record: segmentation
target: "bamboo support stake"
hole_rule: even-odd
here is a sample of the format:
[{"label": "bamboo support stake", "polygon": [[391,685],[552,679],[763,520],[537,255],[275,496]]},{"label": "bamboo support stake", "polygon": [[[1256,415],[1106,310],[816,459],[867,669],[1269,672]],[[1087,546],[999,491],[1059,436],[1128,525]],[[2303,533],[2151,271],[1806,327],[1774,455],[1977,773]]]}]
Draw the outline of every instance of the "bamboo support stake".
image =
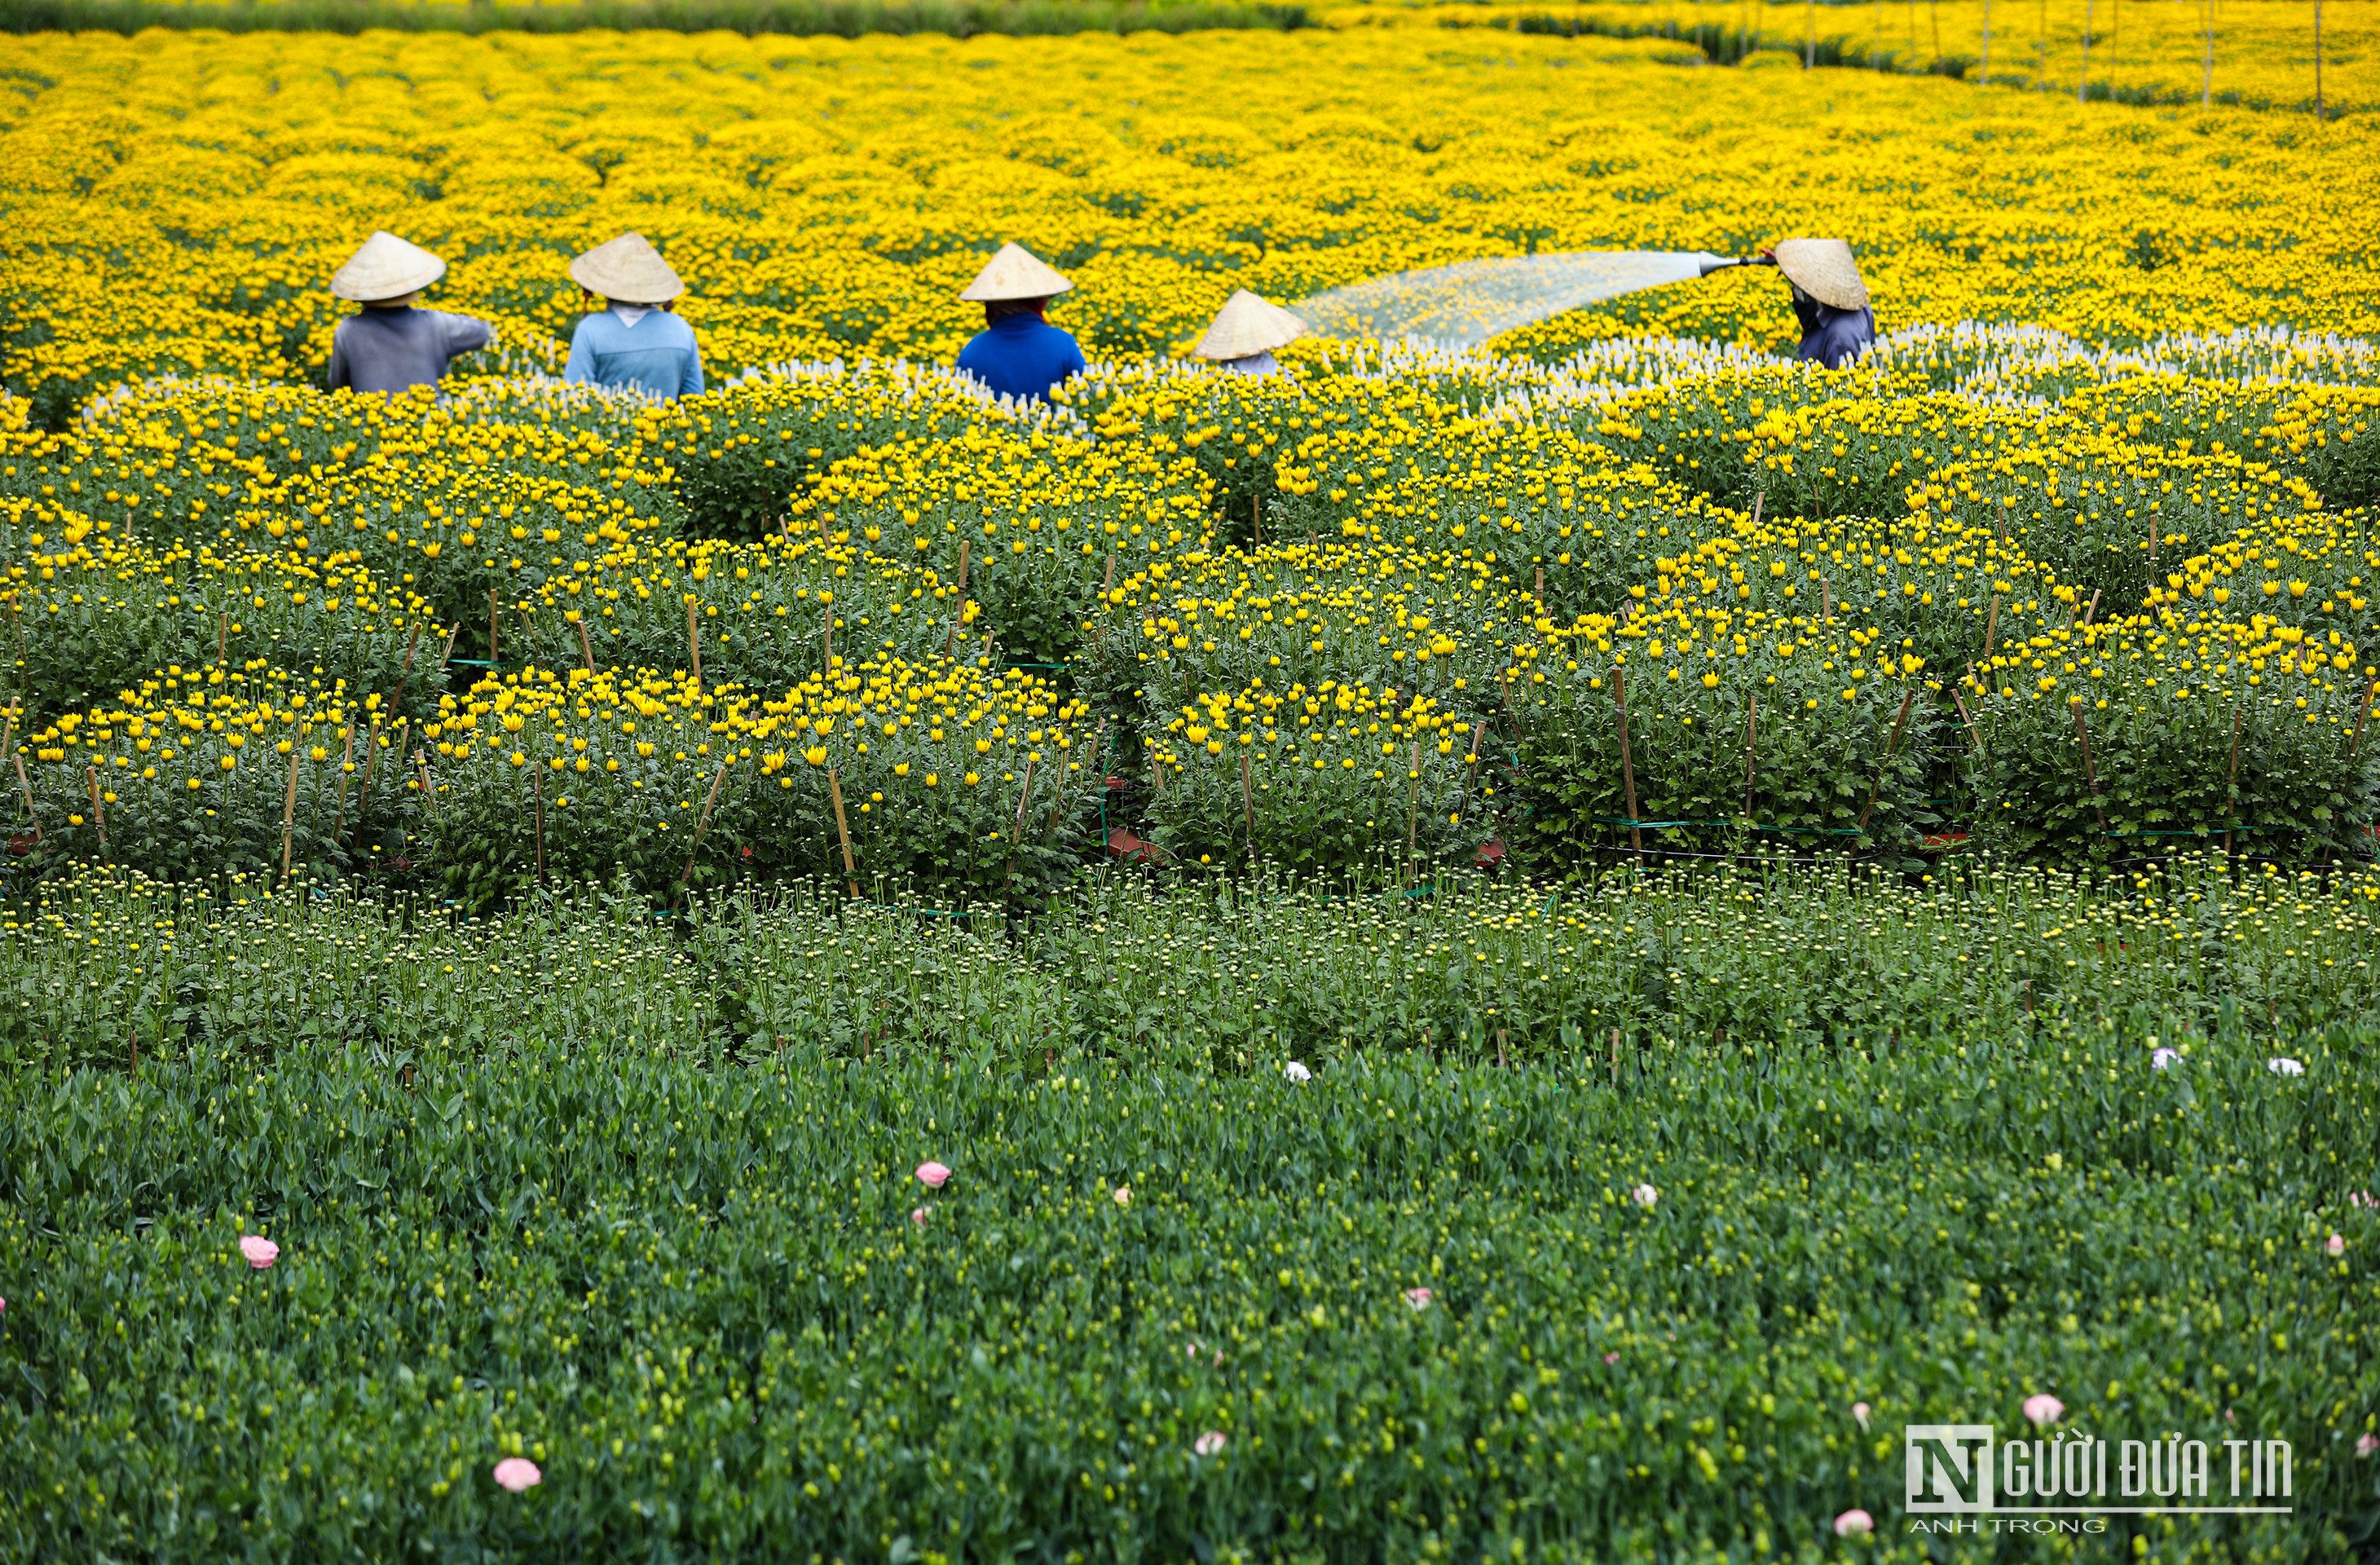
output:
[{"label": "bamboo support stake", "polygon": [[344,843],[344,808],[349,780],[353,770],[352,758],[354,746],[352,713],[346,726],[346,733],[339,787],[334,816],[334,846]]},{"label": "bamboo support stake", "polygon": [[22,758],[21,749],[13,755],[15,770],[18,780],[29,823],[32,826],[35,841],[39,840],[41,831],[26,769]]},{"label": "bamboo support stake", "polygon": [[1876,781],[1870,796],[1858,819],[1857,830],[1864,833],[1873,810],[1880,797],[1882,783],[1894,759],[1906,719],[1912,706],[1915,695],[1914,686],[1905,686],[1903,698],[1888,738],[1888,747],[1878,770]]},{"label": "bamboo support stake", "polygon": [[1998,502],[1998,541],[2002,547],[2006,546],[2008,540],[2008,505],[2005,498],[2000,498]]},{"label": "bamboo support stake", "polygon": [[423,795],[425,809],[434,821],[438,816],[434,796],[434,785],[427,765],[426,753],[418,746],[414,757]]},{"label": "bamboo support stake", "polygon": [[1986,628],[1982,652],[1978,661],[1984,663],[1987,669],[1996,637],[1997,620],[1999,598],[1996,592],[1989,601]]},{"label": "bamboo support stake", "polygon": [[[1952,686],[1952,694],[1962,722],[1969,733],[1976,751],[1980,756],[1982,749],[1980,736],[1964,704],[1961,685],[1954,683]],[[1969,676],[1972,677],[1973,664],[1969,668]]]},{"label": "bamboo support stake", "polygon": [[2368,685],[2351,736],[2349,759],[2351,764],[2360,752],[2361,733],[2369,716],[2374,702],[2375,691],[2380,691],[2380,679],[2376,679]]},{"label": "bamboo support stake", "polygon": [[1151,794],[1153,798],[1161,795],[1164,771],[1161,758],[1153,749],[1148,753],[1152,770],[1152,780]]},{"label": "bamboo support stake", "polygon": [[2227,828],[2224,837],[2224,851],[2228,856],[2231,853],[2237,819],[2237,802],[2236,780],[2240,736],[2244,699],[2244,696],[2236,702],[2232,720],[2228,763],[2227,770],[2227,805],[2226,811]]},{"label": "bamboo support stake", "polygon": [[217,661],[219,665],[225,662],[227,656],[227,639],[228,617],[227,611],[219,614],[218,656]]},{"label": "bamboo support stake", "polygon": [[591,647],[591,642],[583,615],[574,623],[582,649],[582,656],[587,673],[592,675],[596,671]]},{"label": "bamboo support stake", "polygon": [[727,761],[722,758],[715,773],[702,810],[699,814],[686,861],[681,875],[677,889],[678,895],[682,896],[687,889],[697,855],[726,769]]},{"label": "bamboo support stake", "polygon": [[95,767],[87,766],[87,780],[95,824],[103,855],[108,852],[103,797]]},{"label": "bamboo support stake", "polygon": [[283,824],[284,831],[284,845],[282,858],[282,880],[285,885],[290,879],[294,831],[294,810],[299,764],[302,754],[302,743],[293,742],[285,791]]},{"label": "bamboo support stake", "polygon": [[854,901],[859,897],[856,879],[856,865],[836,769],[831,766],[829,770],[830,794],[843,859],[845,867],[847,891]]},{"label": "bamboo support stake", "polygon": [[458,620],[450,630],[440,661],[440,677],[444,678],[451,663],[453,649],[459,636],[460,624]]},{"label": "bamboo support stake", "polygon": [[953,610],[945,648],[945,658],[953,655],[957,635],[965,617],[971,540],[963,540],[960,552],[959,571],[956,591],[957,602]]},{"label": "bamboo support stake", "polygon": [[1643,849],[1633,770],[1624,693],[1624,669],[1615,663],[1613,673],[1613,688],[1620,740],[1625,801],[1628,811],[1632,847],[1642,861]]},{"label": "bamboo support stake", "polygon": [[2148,518],[2148,546],[2150,563],[2153,570],[2157,561],[2159,543],[2159,531],[2156,515],[2153,511]]},{"label": "bamboo support stake", "polygon": [[1755,819],[1753,804],[1756,751],[1756,727],[1757,701],[1756,695],[1748,698],[1747,719],[1747,752],[1743,813],[1747,823]]},{"label": "bamboo support stake", "polygon": [[368,733],[366,746],[367,756],[359,785],[358,801],[359,821],[368,816],[371,788],[377,758],[381,714],[375,712]]},{"label": "bamboo support stake", "polygon": [[1610,1067],[1611,1084],[1616,1088],[1619,1084],[1621,1033],[1620,1028],[1614,1027],[1609,1032],[1610,1052]]},{"label": "bamboo support stake", "polygon": [[1263,547],[1262,526],[1262,495],[1259,490],[1252,496],[1253,530],[1255,546],[1259,549]]},{"label": "bamboo support stake", "polygon": [[2101,590],[2095,588],[2087,607],[2083,612],[2081,623],[2087,627],[2092,624],[2101,595]]},{"label": "bamboo support stake", "polygon": [[1831,622],[1831,605],[1830,578],[1822,575],[1821,578],[1822,593],[1822,620],[1828,623]]},{"label": "bamboo support stake", "polygon": [[532,767],[536,874],[539,886],[542,891],[548,885],[543,838],[542,777],[545,768],[541,763]]},{"label": "bamboo support stake", "polygon": [[1420,752],[1419,741],[1414,741],[1409,758],[1409,802],[1408,832],[1405,858],[1405,880],[1409,886],[1414,879],[1417,831]]},{"label": "bamboo support stake", "polygon": [[692,677],[698,694],[702,679],[699,649],[698,624],[695,603],[690,600],[686,603],[686,625],[690,654]]},{"label": "bamboo support stake", "polygon": [[1255,855],[1253,819],[1252,764],[1249,749],[1243,747],[1241,751],[1241,775],[1244,807],[1244,822],[1252,860]]},{"label": "bamboo support stake", "polygon": [[2070,698],[2070,710],[2073,717],[2082,751],[2087,787],[2091,795],[2095,815],[2104,834],[2107,830],[2104,809],[2099,800],[2095,780],[2095,769],[2090,745],[2081,697]]},{"label": "bamboo support stake", "polygon": [[1544,568],[1540,563],[1536,568],[1535,601],[1537,614],[1541,616],[1545,614],[1545,602]]}]

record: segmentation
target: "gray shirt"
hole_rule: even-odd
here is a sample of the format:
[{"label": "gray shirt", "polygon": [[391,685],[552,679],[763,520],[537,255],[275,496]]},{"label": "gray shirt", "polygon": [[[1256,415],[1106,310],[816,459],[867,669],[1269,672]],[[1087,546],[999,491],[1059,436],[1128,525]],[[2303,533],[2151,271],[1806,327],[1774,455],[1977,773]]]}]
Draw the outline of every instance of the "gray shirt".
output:
[{"label": "gray shirt", "polygon": [[358,392],[388,393],[439,382],[453,356],[489,346],[493,334],[488,322],[462,315],[408,307],[396,309],[368,308],[342,321],[335,331],[327,376],[329,388],[351,387]]}]

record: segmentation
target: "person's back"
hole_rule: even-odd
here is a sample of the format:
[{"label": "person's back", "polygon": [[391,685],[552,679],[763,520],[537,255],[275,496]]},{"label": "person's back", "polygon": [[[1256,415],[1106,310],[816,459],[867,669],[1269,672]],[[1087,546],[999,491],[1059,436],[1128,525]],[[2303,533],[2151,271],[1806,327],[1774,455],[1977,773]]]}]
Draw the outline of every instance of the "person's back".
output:
[{"label": "person's back", "polygon": [[363,393],[392,393],[440,382],[454,356],[489,346],[493,335],[487,322],[462,315],[406,306],[395,308],[369,307],[340,322],[335,331],[325,382],[332,390],[346,387]]},{"label": "person's back", "polygon": [[363,307],[335,328],[325,379],[329,388],[378,394],[397,393],[423,384],[437,385],[455,356],[491,346],[495,335],[488,322],[462,315],[415,308],[423,291],[445,273],[441,259],[386,231],[375,231],[331,279],[333,295]]},{"label": "person's back", "polygon": [[1819,363],[1828,370],[1839,370],[1856,360],[1873,344],[1875,336],[1874,319],[1871,309],[1842,309],[1814,299],[1795,299],[1795,309],[1803,332],[1797,358]]},{"label": "person's back", "polygon": [[994,393],[1016,398],[1047,400],[1050,390],[1087,367],[1084,357],[1073,335],[1047,322],[1036,310],[1020,310],[996,318],[966,345],[956,362],[959,369],[975,376]]},{"label": "person's back", "polygon": [[564,378],[567,382],[616,387],[632,385],[662,398],[697,394],[704,389],[703,373],[694,331],[680,316],[660,309],[638,309],[617,306],[583,316],[575,331]]}]

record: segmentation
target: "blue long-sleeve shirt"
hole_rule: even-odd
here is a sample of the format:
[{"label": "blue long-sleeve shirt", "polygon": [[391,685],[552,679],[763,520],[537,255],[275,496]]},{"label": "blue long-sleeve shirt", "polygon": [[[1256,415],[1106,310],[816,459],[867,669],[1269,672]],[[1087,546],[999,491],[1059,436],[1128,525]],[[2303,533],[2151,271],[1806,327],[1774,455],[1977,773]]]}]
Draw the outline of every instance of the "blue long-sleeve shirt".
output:
[{"label": "blue long-sleeve shirt", "polygon": [[1810,299],[1795,299],[1795,309],[1803,333],[1797,356],[1802,360],[1815,360],[1829,370],[1838,370],[1857,359],[1875,341],[1875,325],[1872,310],[1864,307],[1857,310],[1844,310]]},{"label": "blue long-sleeve shirt", "polygon": [[647,310],[631,324],[613,309],[584,315],[574,332],[571,349],[564,375],[565,382],[616,387],[633,385],[663,398],[700,394],[705,386],[699,353],[693,329],[679,316],[659,309]]},{"label": "blue long-sleeve shirt", "polygon": [[487,322],[467,316],[410,307],[368,308],[340,322],[335,330],[325,382],[332,390],[346,387],[363,393],[395,393],[423,384],[436,385],[455,356],[492,346],[493,333]]},{"label": "blue long-sleeve shirt", "polygon": [[1019,398],[1048,400],[1049,390],[1087,367],[1079,346],[1069,334],[1029,313],[1005,316],[971,339],[958,357],[957,368],[976,377],[995,393]]}]

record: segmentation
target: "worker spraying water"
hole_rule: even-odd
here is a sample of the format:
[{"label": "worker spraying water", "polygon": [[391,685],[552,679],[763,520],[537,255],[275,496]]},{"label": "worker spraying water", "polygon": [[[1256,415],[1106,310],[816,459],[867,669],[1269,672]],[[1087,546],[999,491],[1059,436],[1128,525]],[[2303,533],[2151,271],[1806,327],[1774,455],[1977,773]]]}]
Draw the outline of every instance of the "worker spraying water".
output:
[{"label": "worker spraying water", "polygon": [[1744,265],[1774,265],[1791,286],[1801,335],[1798,357],[1836,370],[1854,360],[1874,340],[1875,325],[1868,297],[1848,243],[1839,239],[1789,238],[1754,258],[1725,258],[1706,252],[1621,251],[1565,253],[1465,261],[1367,280],[1312,296],[1293,307],[1293,313],[1323,337],[1373,339],[1420,338],[1457,346],[1476,346],[1498,335],[1596,302]]}]

